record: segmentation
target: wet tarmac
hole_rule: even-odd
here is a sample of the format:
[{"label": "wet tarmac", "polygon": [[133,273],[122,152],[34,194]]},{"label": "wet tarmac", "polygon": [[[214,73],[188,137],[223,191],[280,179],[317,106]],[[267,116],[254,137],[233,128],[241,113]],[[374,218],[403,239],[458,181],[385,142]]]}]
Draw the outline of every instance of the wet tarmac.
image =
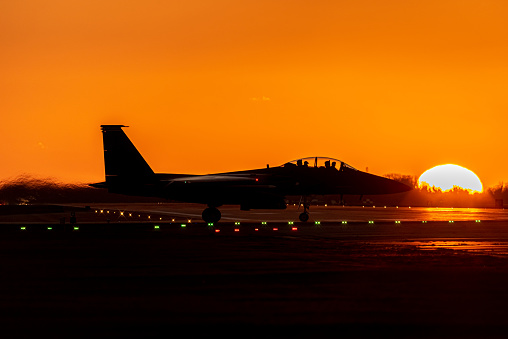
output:
[{"label": "wet tarmac", "polygon": [[47,335],[58,337],[144,337],[169,335],[239,337],[363,337],[386,336],[404,338],[502,338],[508,330],[508,224],[503,210],[447,211],[429,216],[428,210],[389,208],[363,214],[357,208],[325,207],[311,209],[313,222],[303,224],[283,217],[295,216],[296,208],[283,211],[283,216],[272,214],[256,214],[229,209],[223,210],[224,221],[210,227],[192,216],[200,212],[200,206],[181,205],[180,209],[166,205],[92,206],[89,212],[76,212],[77,223],[70,226],[68,217],[62,225],[60,214],[0,216],[0,295],[1,327],[9,336],[28,337]]}]

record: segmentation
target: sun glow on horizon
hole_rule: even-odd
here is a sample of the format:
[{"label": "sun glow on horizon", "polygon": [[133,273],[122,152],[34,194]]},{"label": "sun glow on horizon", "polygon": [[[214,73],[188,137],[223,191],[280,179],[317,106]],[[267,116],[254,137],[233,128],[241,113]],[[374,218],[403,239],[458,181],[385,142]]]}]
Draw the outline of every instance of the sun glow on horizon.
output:
[{"label": "sun glow on horizon", "polygon": [[426,185],[430,187],[435,187],[440,189],[444,192],[453,189],[455,186],[469,191],[469,193],[473,193],[477,192],[479,193],[483,192],[483,186],[477,175],[472,171],[462,166],[451,164],[442,165],[436,166],[426,171],[419,177],[418,182],[419,187]]}]

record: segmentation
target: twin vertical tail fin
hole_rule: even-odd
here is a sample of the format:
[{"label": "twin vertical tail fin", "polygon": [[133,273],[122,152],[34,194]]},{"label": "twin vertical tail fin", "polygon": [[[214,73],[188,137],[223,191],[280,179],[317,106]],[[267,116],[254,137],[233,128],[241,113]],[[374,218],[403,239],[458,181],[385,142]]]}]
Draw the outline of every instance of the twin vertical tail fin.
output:
[{"label": "twin vertical tail fin", "polygon": [[[140,185],[154,181],[155,176],[153,171],[130,140],[122,129],[124,127],[129,127],[122,125],[101,125],[103,135],[104,155],[106,182],[107,187],[112,191],[113,187],[127,184]],[[114,191],[123,190],[120,186]]]}]

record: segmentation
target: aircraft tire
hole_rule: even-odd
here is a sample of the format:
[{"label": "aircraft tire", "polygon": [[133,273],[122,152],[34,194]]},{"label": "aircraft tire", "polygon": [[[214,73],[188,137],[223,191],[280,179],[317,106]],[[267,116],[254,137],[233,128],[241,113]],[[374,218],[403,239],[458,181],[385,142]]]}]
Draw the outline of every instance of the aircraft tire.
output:
[{"label": "aircraft tire", "polygon": [[217,223],[221,218],[221,213],[218,209],[213,207],[208,207],[210,208],[206,208],[202,213],[202,218],[205,222],[210,223]]},{"label": "aircraft tire", "polygon": [[303,222],[307,222],[309,219],[309,214],[306,212],[304,212],[300,214],[299,217],[300,221]]}]

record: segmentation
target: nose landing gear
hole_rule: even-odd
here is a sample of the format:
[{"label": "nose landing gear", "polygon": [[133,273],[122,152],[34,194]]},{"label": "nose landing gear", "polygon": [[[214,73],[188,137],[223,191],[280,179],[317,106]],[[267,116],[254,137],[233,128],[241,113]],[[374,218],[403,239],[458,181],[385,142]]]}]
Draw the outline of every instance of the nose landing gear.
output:
[{"label": "nose landing gear", "polygon": [[303,222],[307,222],[309,218],[309,216],[308,212],[304,212],[300,214],[299,217],[300,221]]},{"label": "nose landing gear", "polygon": [[307,201],[307,196],[304,195],[300,200],[299,208],[303,199],[303,202],[304,210],[299,216],[299,220],[302,222],[307,222],[309,219],[309,214],[307,210],[310,208],[310,204]]}]

